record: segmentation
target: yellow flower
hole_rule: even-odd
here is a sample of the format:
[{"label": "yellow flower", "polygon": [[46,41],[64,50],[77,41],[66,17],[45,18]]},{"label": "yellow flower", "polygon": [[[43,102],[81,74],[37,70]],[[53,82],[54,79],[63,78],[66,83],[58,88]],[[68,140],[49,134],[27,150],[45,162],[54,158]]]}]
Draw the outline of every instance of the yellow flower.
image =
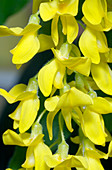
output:
[{"label": "yellow flower", "polygon": [[[47,118],[47,126],[49,134],[50,139],[52,139],[52,128],[53,120],[58,111],[61,109],[61,112],[65,121],[66,125],[70,132],[71,131],[72,133],[73,129],[71,124],[72,114],[72,113],[74,109],[74,107],[79,106],[89,105],[92,104],[92,98],[88,95],[86,94],[74,87],[72,87],[72,88],[65,91],[65,93],[63,93],[60,97],[58,96],[54,96],[47,99],[46,99],[45,103],[45,107],[49,112]],[[66,87],[65,88],[66,90]]]},{"label": "yellow flower", "polygon": [[90,58],[92,62],[92,63],[96,64],[100,63],[100,53],[104,53],[109,52],[109,49],[107,44],[107,40],[105,34],[103,32],[99,32],[89,28],[90,27],[87,27],[82,34],[79,41],[79,45],[80,49],[84,56]]},{"label": "yellow flower", "polygon": [[97,30],[98,31],[109,31],[112,27],[112,13],[110,10],[108,13],[107,8],[107,4],[106,0],[95,0],[93,1],[85,0],[84,5],[83,3],[82,9],[84,16],[82,19],[85,23],[87,25],[93,29]]},{"label": "yellow flower", "polygon": [[62,0],[64,1],[58,0],[52,0],[54,1],[43,3],[41,3],[40,6],[39,11],[40,9],[40,15],[43,20],[43,21],[47,21],[53,18],[51,28],[51,32],[52,38],[55,44],[56,45],[57,45],[59,40],[58,31],[58,27],[59,15],[61,20],[63,28],[62,31],[64,35],[67,35],[67,41],[70,43],[72,43],[76,37],[78,33],[78,25],[74,17],[75,16],[77,15],[78,9],[78,4],[79,0]]},{"label": "yellow flower", "polygon": [[14,118],[14,127],[15,129],[19,127],[20,134],[26,131],[30,128],[34,121],[37,115],[38,109],[39,111],[40,104],[39,97],[38,99],[37,92],[37,87],[38,89],[37,81],[33,78],[34,79],[30,79],[28,86],[27,86],[23,84],[19,84],[15,86],[8,92],[6,90],[2,89],[0,89],[0,95],[1,95],[10,103],[14,103],[18,101],[21,101],[15,111],[11,114],[8,116],[11,117],[13,120]]},{"label": "yellow flower", "polygon": [[91,60],[87,57],[81,57],[80,51],[79,51],[78,47],[73,44],[64,43],[59,50],[55,49],[52,48],[52,50],[54,54],[54,56],[58,59],[60,63],[69,69],[73,71],[76,71],[84,75],[89,76],[91,65]]},{"label": "yellow flower", "polygon": [[[86,138],[81,140],[83,141],[82,142],[79,147],[78,152],[77,150],[76,156],[79,155],[77,156],[81,155],[79,156],[83,155],[84,159],[85,157],[88,164],[88,166],[87,170],[97,170],[95,169],[102,170],[104,169],[100,161],[101,158],[107,159],[108,157],[108,155],[102,152],[95,148],[94,144],[89,140]],[[77,170],[86,170],[85,168],[77,168]],[[74,139],[71,140],[74,142]]]},{"label": "yellow flower", "polygon": [[[41,26],[39,24],[39,19],[36,13],[30,17],[30,19],[28,25],[23,29],[19,27],[9,28],[5,26],[0,26],[0,36],[8,36],[12,35],[17,36],[22,36],[21,40],[19,42],[15,48],[10,51],[13,55],[12,62],[15,64],[19,65],[23,64],[27,62],[31,59],[33,58],[33,57],[38,51],[41,52],[41,51],[49,49],[54,46],[52,41],[50,37],[51,36],[43,35],[43,34],[37,37],[37,32]],[[43,47],[41,46],[44,45]],[[18,67],[19,69],[19,66]]]},{"label": "yellow flower", "polygon": [[24,163],[22,165],[23,168],[31,168],[35,167],[35,170],[40,170],[38,169],[47,170],[51,169],[45,164],[44,157],[47,155],[52,155],[52,154],[48,146],[44,144],[43,140],[42,139],[44,135],[42,133],[42,128],[40,124],[36,123],[34,128],[35,130],[31,134],[29,133],[18,134],[15,132],[11,130],[7,130],[3,135],[3,141],[5,145],[13,145],[24,146],[28,146],[26,154],[26,159]]},{"label": "yellow flower", "polygon": [[54,170],[59,170],[67,168],[65,169],[67,170],[71,170],[72,167],[83,167],[87,168],[87,163],[84,157],[83,156],[79,156],[69,155],[68,152],[68,148],[69,150],[67,143],[64,141],[63,141],[58,145],[58,149],[55,154],[51,155],[49,155],[45,156],[45,161],[47,165],[51,168],[54,168]]}]

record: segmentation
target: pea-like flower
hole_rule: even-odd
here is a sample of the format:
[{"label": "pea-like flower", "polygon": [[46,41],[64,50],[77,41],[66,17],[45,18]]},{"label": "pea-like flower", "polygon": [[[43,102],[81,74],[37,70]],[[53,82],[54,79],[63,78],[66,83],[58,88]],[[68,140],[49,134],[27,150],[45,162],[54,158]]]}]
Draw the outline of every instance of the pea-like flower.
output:
[{"label": "pea-like flower", "polygon": [[[58,111],[61,109],[61,112],[65,121],[66,125],[70,132],[71,131],[72,133],[73,129],[71,124],[72,114],[72,113],[74,109],[74,107],[87,105],[91,105],[93,103],[92,99],[89,95],[84,93],[76,88],[77,87],[72,87],[72,88],[67,90],[60,96],[54,96],[47,99],[46,99],[45,103],[45,107],[49,112],[47,118],[47,126],[49,134],[50,139],[52,139],[53,135],[52,134],[52,128],[53,120]],[[66,87],[65,88],[66,90]]]},{"label": "pea-like flower", "polygon": [[[50,36],[49,36],[42,34],[38,36],[37,32],[41,27],[41,25],[39,25],[39,19],[37,14],[34,14],[30,17],[28,25],[23,29],[19,27],[7,28],[9,27],[4,26],[0,26],[0,36],[11,36],[9,35],[18,36],[22,36],[21,40],[19,42],[15,48],[10,51],[13,55],[12,62],[18,66],[17,68],[18,68],[23,64],[27,62],[34,57],[34,56],[38,51],[41,52],[41,51],[49,49],[54,46]],[[44,43],[44,47],[43,45]]]},{"label": "pea-like flower", "polygon": [[28,130],[31,126],[35,120],[36,117],[40,106],[39,96],[38,98],[37,93],[38,88],[37,81],[33,78],[34,79],[30,79],[28,86],[27,86],[23,84],[19,84],[15,86],[8,92],[6,90],[2,89],[0,89],[0,95],[1,95],[10,103],[14,103],[18,101],[21,101],[13,113],[9,115],[14,121],[14,127],[15,129],[19,127],[20,134]]},{"label": "pea-like flower", "polygon": [[85,57],[87,57],[91,59],[92,63],[96,64],[100,63],[100,53],[105,53],[109,52],[109,49],[107,44],[107,40],[105,34],[102,32],[96,31],[88,27],[87,27],[82,34],[79,41],[79,45],[80,49]]},{"label": "pea-like flower", "polygon": [[52,38],[56,46],[57,46],[59,40],[58,29],[58,25],[59,17],[60,17],[62,24],[63,28],[62,31],[64,35],[67,35],[67,41],[70,43],[72,43],[77,36],[78,34],[78,25],[74,17],[75,16],[77,15],[78,9],[78,4],[79,0],[54,0],[50,2],[41,3],[40,6],[39,11],[40,9],[40,15],[43,20],[43,21],[47,21],[53,19],[52,22],[51,28],[51,32]]},{"label": "pea-like flower", "polygon": [[3,135],[3,141],[5,145],[15,145],[28,147],[26,153],[26,159],[24,163],[21,166],[26,169],[28,168],[33,170],[34,166],[35,168],[35,170],[40,170],[38,169],[47,170],[51,169],[45,164],[44,157],[47,155],[52,155],[52,153],[48,146],[45,143],[44,145],[43,139],[42,128],[40,124],[36,123],[35,125],[34,123],[34,131],[30,133],[17,134],[17,133],[11,130],[7,130]]}]

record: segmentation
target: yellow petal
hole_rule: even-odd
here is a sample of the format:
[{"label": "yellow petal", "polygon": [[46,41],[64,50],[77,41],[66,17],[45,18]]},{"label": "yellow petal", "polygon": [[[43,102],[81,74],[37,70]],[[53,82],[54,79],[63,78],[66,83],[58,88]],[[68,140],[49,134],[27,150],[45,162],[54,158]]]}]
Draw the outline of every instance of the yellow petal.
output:
[{"label": "yellow petal", "polygon": [[9,103],[13,103],[16,102],[16,97],[25,91],[27,86],[23,84],[17,84],[19,85],[15,85],[9,92],[9,93],[5,90],[4,89],[0,89],[0,95],[2,95]]},{"label": "yellow petal", "polygon": [[112,95],[112,72],[110,68],[107,63],[101,62],[99,62],[101,63],[97,65],[93,64],[92,65],[91,70],[92,76],[97,85],[103,92],[107,94]]},{"label": "yellow petal", "polygon": [[12,35],[16,36],[20,36],[22,31],[23,31],[23,29],[19,27],[9,28],[6,26],[2,26],[1,24],[0,29],[0,37],[4,36],[8,36]]},{"label": "yellow petal", "polygon": [[40,43],[40,48],[38,52],[46,51],[47,50],[52,48],[53,46],[54,48],[54,44],[52,40],[51,36],[46,35],[42,34],[41,33],[38,37],[38,39]]},{"label": "yellow petal", "polygon": [[67,25],[67,40],[70,44],[74,41],[78,34],[78,25],[76,19],[72,16],[68,15],[67,17],[66,15]]},{"label": "yellow petal", "polygon": [[72,110],[69,108],[63,109],[62,107],[61,111],[64,119],[67,127],[70,132],[73,132],[72,123],[71,124],[72,115],[71,114]]},{"label": "yellow petal", "polygon": [[67,64],[67,67],[71,70],[76,71],[86,76],[89,76],[90,72],[91,64],[91,59],[90,59],[86,57],[78,57],[74,58],[69,58],[67,63],[66,61]]},{"label": "yellow petal", "polygon": [[60,109],[55,109],[55,111],[51,112],[48,113],[47,120],[47,127],[50,140],[52,140],[53,136],[52,131],[53,121],[55,116],[59,110]]},{"label": "yellow petal", "polygon": [[8,129],[8,130],[3,133],[3,141],[5,145],[13,145],[24,146],[24,144],[21,138],[17,133],[13,131]]},{"label": "yellow petal", "polygon": [[51,35],[55,45],[56,47],[58,44],[59,38],[58,31],[58,27],[59,15],[57,15],[53,18],[51,26]]},{"label": "yellow petal", "polygon": [[[38,77],[38,82],[40,90],[41,90],[45,97],[49,96],[52,90],[53,80],[54,82],[54,77],[56,73],[58,68],[56,60],[51,61],[49,64],[48,64],[43,67],[42,68],[39,72]],[[51,75],[51,71],[52,69],[52,73]]]},{"label": "yellow petal", "polygon": [[99,97],[95,97],[97,98],[93,98],[93,105],[87,107],[89,108],[89,109],[97,113],[104,114],[111,113],[112,111],[112,102],[109,102],[109,100],[105,98]]},{"label": "yellow petal", "polygon": [[41,170],[39,169],[44,170],[49,170],[49,168],[46,164],[44,158],[44,157],[48,155],[48,156],[53,154],[51,152],[51,151],[47,145],[46,145],[42,142],[41,142],[35,147],[34,151],[35,161],[36,159],[35,164],[35,170]]},{"label": "yellow petal", "polygon": [[61,159],[59,155],[57,154],[53,154],[55,155],[51,155],[45,156],[45,161],[47,165],[51,168],[56,167],[60,162],[61,164]]},{"label": "yellow petal", "polygon": [[57,11],[56,6],[56,1],[52,1],[52,2],[45,3],[41,3],[40,5],[39,12],[40,10],[40,15],[43,21],[47,21],[53,18],[55,15]]},{"label": "yellow petal", "polygon": [[83,114],[84,123],[83,126],[85,134],[92,142],[98,145],[104,145],[105,143],[105,136],[106,138],[105,134],[102,124],[102,120],[100,115],[94,112],[87,109],[86,110]]},{"label": "yellow petal", "polygon": [[104,170],[104,169],[100,161],[97,157],[94,157],[93,153],[92,153],[88,151],[86,154],[88,163],[88,167],[89,165],[88,170],[94,169],[93,170],[99,169],[97,170]]},{"label": "yellow petal", "polygon": [[12,62],[15,64],[22,64],[27,62],[31,59],[33,58],[33,57],[38,51],[40,47],[40,44],[36,34],[32,33],[33,34],[28,34],[24,35],[15,48],[10,51],[13,55]]},{"label": "yellow petal", "polygon": [[107,44],[107,40],[105,34],[102,32],[96,32],[96,37],[97,41],[98,51],[101,53],[105,53],[109,51],[108,45]]},{"label": "yellow petal", "polygon": [[41,25],[36,24],[32,23],[31,23],[27,25],[23,30],[21,34],[22,34],[22,35],[35,33],[40,27],[41,29]]},{"label": "yellow petal", "polygon": [[60,89],[64,87],[63,80],[65,73],[65,68],[59,61],[58,63],[58,70],[56,74],[54,79],[54,83],[53,83],[55,88],[58,89]]},{"label": "yellow petal", "polygon": [[105,13],[105,6],[106,4],[100,0],[96,0],[92,1],[86,0],[83,4],[82,10],[85,17],[88,21],[94,25],[95,23],[95,25],[100,23],[105,14],[104,11]]},{"label": "yellow petal", "polygon": [[46,99],[44,104],[46,109],[46,110],[50,111],[54,111],[56,109],[59,99],[59,97],[57,96],[53,96],[53,97]]},{"label": "yellow petal", "polygon": [[76,16],[78,12],[78,6],[79,0],[74,0],[76,1],[72,0],[68,0],[70,1],[61,1],[57,2],[57,6],[58,4],[57,11],[58,9],[57,13],[61,15],[68,14],[73,15],[71,16]]},{"label": "yellow petal", "polygon": [[14,120],[19,121],[20,120],[20,116],[22,107],[22,104],[24,103],[20,102],[16,109],[15,109],[13,113],[9,114],[9,117]]},{"label": "yellow petal", "polygon": [[65,15],[61,15],[60,17],[62,24],[62,31],[65,36],[67,33],[67,23],[66,16]]},{"label": "yellow petal", "polygon": [[71,138],[73,137],[70,138],[72,142],[76,144],[80,144],[80,140],[79,136],[74,136],[76,137]]},{"label": "yellow petal", "polygon": [[23,133],[29,129],[33,123],[37,115],[37,113],[39,109],[40,104],[39,100],[37,96],[34,96],[34,98],[24,101],[22,107],[20,119],[19,128],[20,133]]},{"label": "yellow petal", "polygon": [[19,128],[19,121],[14,120],[13,123],[13,129],[15,129]]},{"label": "yellow petal", "polygon": [[65,93],[60,97],[59,104],[58,104],[60,108],[63,107],[70,107],[81,106],[88,105],[93,103],[92,98],[88,95],[86,94],[74,87],[72,87],[71,90],[70,90]]},{"label": "yellow petal", "polygon": [[94,31],[89,28],[86,28],[82,34],[79,41],[79,46],[81,50],[85,57],[91,58],[92,62],[96,64],[98,64],[100,61],[100,57],[98,49],[96,35]]},{"label": "yellow petal", "polygon": [[34,96],[37,92],[37,90],[33,90],[31,91],[25,91],[21,94],[16,97],[15,101],[20,101],[29,99],[34,97]]},{"label": "yellow petal", "polygon": [[26,154],[26,159],[24,163],[23,162],[22,167],[26,168],[30,168],[34,167],[35,163],[34,154],[33,153],[34,147],[28,147]]},{"label": "yellow petal", "polygon": [[112,157],[112,141],[111,141],[108,148],[108,153],[109,157]]}]

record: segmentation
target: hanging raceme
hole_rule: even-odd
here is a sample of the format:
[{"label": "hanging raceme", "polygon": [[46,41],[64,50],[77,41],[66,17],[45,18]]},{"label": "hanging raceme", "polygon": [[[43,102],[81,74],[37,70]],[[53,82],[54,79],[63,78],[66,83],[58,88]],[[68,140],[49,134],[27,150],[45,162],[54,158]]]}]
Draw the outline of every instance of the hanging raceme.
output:
[{"label": "hanging raceme", "polygon": [[[108,45],[108,35],[104,31],[111,33],[112,25],[112,11],[107,0],[83,0],[83,3],[78,0],[33,0],[32,10],[32,14],[26,27],[23,29],[19,27],[9,28],[6,26],[0,26],[0,36],[23,36],[15,48],[10,51],[13,55],[12,62],[19,68],[25,63],[32,59],[35,54],[50,49],[53,57],[48,61],[44,65],[34,77],[29,80],[28,85],[22,84],[15,85],[9,92],[0,88],[0,95],[4,97],[10,104],[20,101],[17,107],[9,116],[13,121],[13,127],[14,131],[9,129],[3,133],[3,141],[5,145],[15,145],[27,148],[23,162],[17,169],[22,170],[48,170],[52,169],[57,170],[71,170],[71,168],[75,168],[78,170],[103,170],[104,168],[100,159],[108,159],[108,157],[112,157],[112,136],[104,116],[107,116],[112,113],[112,72],[111,68],[112,58],[112,46]],[[95,145],[107,147],[107,142],[110,142],[106,153],[96,148]],[[6,170],[13,170],[13,166],[9,164],[9,168]],[[80,144],[78,149],[76,152],[76,144]],[[40,58],[40,60],[43,60],[43,52]],[[44,33],[48,31],[51,35]],[[84,16],[80,15],[81,10]],[[46,27],[47,24],[51,26]],[[71,140],[73,144],[71,147]],[[14,158],[15,161],[18,157]],[[76,136],[77,132],[79,136]]]}]

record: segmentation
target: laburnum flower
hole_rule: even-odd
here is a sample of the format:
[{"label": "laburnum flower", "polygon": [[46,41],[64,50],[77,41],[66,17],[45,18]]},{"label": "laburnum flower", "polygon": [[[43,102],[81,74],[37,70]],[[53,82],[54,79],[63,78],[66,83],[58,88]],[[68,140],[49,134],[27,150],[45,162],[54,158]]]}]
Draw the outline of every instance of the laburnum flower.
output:
[{"label": "laburnum flower", "polygon": [[29,80],[28,86],[27,86],[24,84],[19,84],[15,86],[8,92],[6,90],[2,89],[0,89],[0,95],[2,95],[8,102],[9,103],[14,103],[18,101],[21,101],[13,113],[9,115],[14,121],[14,129],[19,128],[20,133],[22,133],[28,130],[32,125],[35,120],[36,117],[39,109],[40,105],[39,97],[37,95],[37,91],[38,87],[37,80],[34,78],[33,78]]},{"label": "laburnum flower", "polygon": [[23,29],[19,27],[7,28],[9,27],[4,26],[0,26],[0,36],[11,36],[9,35],[18,36],[22,36],[21,40],[19,42],[15,48],[10,51],[13,55],[12,61],[13,63],[18,65],[18,68],[23,64],[27,62],[31,59],[33,58],[33,57],[38,51],[41,52],[41,51],[49,49],[54,46],[50,36],[49,36],[42,34],[38,36],[38,34],[37,33],[41,26],[39,24],[39,19],[37,14],[33,14],[35,15],[31,15],[28,25]]},{"label": "laburnum flower", "polygon": [[92,63],[96,64],[100,63],[100,54],[109,52],[109,50],[106,37],[104,33],[102,32],[96,31],[88,27],[87,27],[82,34],[79,41],[79,45],[80,49],[84,56],[90,58],[92,62]]},{"label": "laburnum flower", "polygon": [[83,4],[82,9],[84,16],[82,19],[85,24],[93,29],[97,30],[98,31],[110,31],[108,30],[112,29],[112,11],[107,11],[107,1],[105,0],[96,0],[92,1],[88,0],[85,0]]},{"label": "laburnum flower", "polygon": [[[82,144],[81,142],[78,150],[76,154],[76,156],[79,155],[81,155],[79,156],[83,155],[84,159],[85,157],[88,164],[88,166],[87,170],[94,170],[98,169],[99,170],[104,170],[104,169],[100,161],[100,159],[105,158],[103,159],[107,159],[108,157],[108,155],[101,151],[95,148],[94,144],[88,139],[87,138],[83,139],[82,140]],[[86,170],[85,168],[75,168],[78,170]],[[75,142],[75,140],[77,139],[73,138],[72,137],[72,142],[76,143]]]},{"label": "laburnum flower", "polygon": [[73,71],[78,72],[86,76],[89,76],[91,65],[91,60],[87,57],[81,57],[80,51],[79,50],[77,46],[73,44],[64,43],[64,45],[63,43],[59,50],[57,49],[52,48],[52,50],[54,54],[54,56],[58,59],[60,63],[69,69]]},{"label": "laburnum flower", "polygon": [[[98,145],[105,145],[105,141],[106,142],[109,135],[108,134],[107,130],[105,129],[104,122],[103,118],[101,114],[107,114],[112,112],[112,99],[108,97],[104,98],[100,97],[94,97],[93,100],[93,104],[91,105],[86,106],[83,110],[83,115],[82,112],[80,109],[76,110],[77,116],[78,114],[78,121],[80,126],[81,124],[82,130],[85,136],[89,138],[92,142]],[[76,115],[72,114],[74,120],[75,118],[76,120]]]},{"label": "laburnum flower", "polygon": [[62,23],[62,27],[63,27],[62,31],[64,35],[67,35],[67,41],[70,43],[72,43],[77,36],[78,34],[78,25],[76,19],[73,17],[77,15],[78,9],[78,4],[79,0],[53,0],[53,1],[42,3],[40,5],[40,9],[39,7],[40,13],[40,15],[43,21],[47,21],[53,19],[52,21],[51,28],[51,35],[54,42],[56,46],[57,46],[59,39],[58,30],[58,26],[59,16],[60,18]]},{"label": "laburnum flower", "polygon": [[62,170],[66,169],[67,170],[72,170],[70,169],[74,167],[87,168],[88,165],[87,164],[86,160],[83,156],[79,156],[69,155],[68,152],[68,146],[66,142],[64,141],[63,141],[58,145],[58,149],[55,154],[51,155],[45,156],[45,161],[46,163],[50,168],[54,168],[54,170]]},{"label": "laburnum flower", "polygon": [[[87,57],[82,57],[80,56],[80,52],[78,48],[74,45],[71,45],[67,43],[65,43],[61,46],[60,50],[54,49],[52,49],[53,52],[55,56],[56,57],[43,67],[42,68],[39,72],[38,77],[38,81],[40,89],[44,95],[45,97],[49,96],[52,90],[52,88],[53,84],[56,89],[60,89],[64,87],[63,80],[63,79],[65,75],[66,68],[70,69],[72,72],[75,71],[76,71],[85,75],[88,76],[90,72],[91,64],[91,60]],[[52,69],[52,73],[51,75],[51,71]]]},{"label": "laburnum flower", "polygon": [[72,113],[75,107],[80,106],[88,105],[92,104],[92,98],[87,94],[86,94],[83,92],[79,90],[75,87],[74,87],[67,89],[67,87],[64,88],[65,92],[60,96],[54,96],[49,98],[45,100],[45,106],[46,110],[50,111],[49,112],[47,118],[47,127],[49,134],[50,139],[52,139],[53,135],[52,132],[52,128],[53,120],[58,111],[61,109],[61,112],[65,121],[66,125],[68,129],[68,130],[72,132],[73,130],[71,123],[72,115]]},{"label": "laburnum flower", "polygon": [[46,170],[50,170],[50,169],[46,164],[44,158],[47,155],[52,155],[52,153],[48,146],[45,144],[44,144],[43,140],[42,127],[39,123],[36,122],[33,127],[31,134],[29,133],[18,134],[15,132],[11,130],[7,130],[3,135],[3,141],[5,145],[13,145],[24,146],[28,147],[26,153],[26,159],[25,161],[21,166],[26,169],[28,168],[28,170],[33,170],[34,166],[35,168],[35,170],[40,170],[38,169]]}]

